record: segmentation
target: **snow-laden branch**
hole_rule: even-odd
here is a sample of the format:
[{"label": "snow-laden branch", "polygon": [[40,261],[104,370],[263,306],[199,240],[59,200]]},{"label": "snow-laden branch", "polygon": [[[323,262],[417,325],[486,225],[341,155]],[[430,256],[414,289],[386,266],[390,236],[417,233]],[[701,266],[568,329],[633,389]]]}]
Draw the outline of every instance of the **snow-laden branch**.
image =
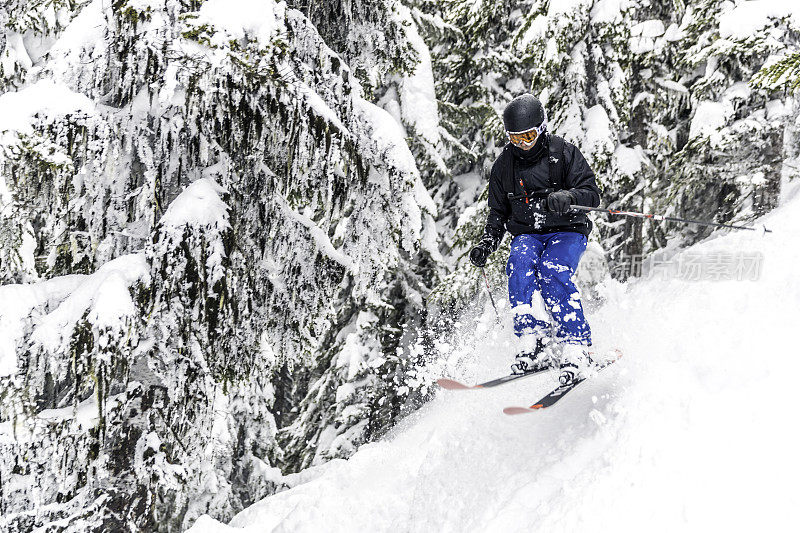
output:
[{"label": "snow-laden branch", "polygon": [[308,229],[311,236],[316,244],[318,251],[327,257],[343,266],[356,276],[359,271],[358,264],[354,262],[352,258],[342,252],[335,247],[325,232],[310,218],[293,210],[284,198],[276,194],[275,199],[289,217]]}]

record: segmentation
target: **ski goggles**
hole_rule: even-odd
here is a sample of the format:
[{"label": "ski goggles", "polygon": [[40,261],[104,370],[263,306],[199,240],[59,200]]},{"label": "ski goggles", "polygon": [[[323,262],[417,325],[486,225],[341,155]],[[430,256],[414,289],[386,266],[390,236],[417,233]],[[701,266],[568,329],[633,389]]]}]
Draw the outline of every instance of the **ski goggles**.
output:
[{"label": "ski goggles", "polygon": [[541,125],[522,132],[506,132],[511,143],[517,146],[526,147],[530,147],[534,145],[540,135],[546,131],[547,126],[546,121],[543,121]]}]

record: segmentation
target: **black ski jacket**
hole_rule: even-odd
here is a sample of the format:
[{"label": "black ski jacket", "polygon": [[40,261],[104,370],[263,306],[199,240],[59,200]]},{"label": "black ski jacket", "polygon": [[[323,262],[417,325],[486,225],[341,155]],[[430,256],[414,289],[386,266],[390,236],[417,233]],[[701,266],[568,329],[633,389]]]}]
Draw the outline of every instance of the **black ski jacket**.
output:
[{"label": "black ski jacket", "polygon": [[[514,236],[526,233],[540,234],[564,231],[578,232],[588,236],[593,227],[585,212],[571,212],[561,216],[547,210],[546,195],[554,190],[566,189],[572,192],[578,205],[596,207],[600,205],[600,190],[596,184],[595,175],[584,157],[576,146],[562,139],[548,134],[540,147],[534,146],[528,154],[508,143],[493,165],[490,176],[488,203],[490,208],[485,231],[498,244],[507,229]],[[563,148],[554,151],[555,146]]]}]

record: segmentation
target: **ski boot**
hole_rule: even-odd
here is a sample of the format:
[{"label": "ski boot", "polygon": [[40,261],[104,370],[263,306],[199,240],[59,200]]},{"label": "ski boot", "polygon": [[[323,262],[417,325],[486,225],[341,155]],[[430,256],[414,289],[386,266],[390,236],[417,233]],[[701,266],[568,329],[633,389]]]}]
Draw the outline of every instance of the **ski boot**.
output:
[{"label": "ski boot", "polygon": [[532,351],[528,350],[524,350],[515,356],[516,360],[511,366],[511,370],[512,374],[517,375],[539,371],[550,366],[549,362],[549,358],[545,350],[546,340],[541,338],[537,338],[535,347]]},{"label": "ski boot", "polygon": [[588,346],[577,344],[564,344],[561,346],[560,363],[560,367],[561,373],[559,377],[559,382],[563,385],[567,385],[575,381],[579,381],[585,379],[590,376],[595,368],[595,364],[589,355]]}]

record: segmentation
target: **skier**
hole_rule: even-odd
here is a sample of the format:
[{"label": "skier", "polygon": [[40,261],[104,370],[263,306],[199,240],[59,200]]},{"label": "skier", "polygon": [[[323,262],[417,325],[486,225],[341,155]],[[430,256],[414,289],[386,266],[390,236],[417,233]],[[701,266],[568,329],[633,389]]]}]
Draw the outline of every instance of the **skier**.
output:
[{"label": "skier", "polygon": [[597,207],[601,200],[593,171],[577,147],[560,137],[548,133],[546,113],[542,103],[531,94],[524,94],[513,99],[504,110],[503,121],[509,141],[493,165],[490,176],[488,204],[490,209],[483,237],[470,253],[470,261],[479,268],[484,266],[489,255],[496,251],[507,228],[513,237],[506,269],[510,302],[514,313],[514,328],[522,347],[511,370],[515,375],[547,367],[549,358],[554,358],[571,377],[585,376],[591,365],[587,350],[591,343],[591,333],[572,277],[585,250],[592,224],[584,212],[570,212],[570,205]]}]

